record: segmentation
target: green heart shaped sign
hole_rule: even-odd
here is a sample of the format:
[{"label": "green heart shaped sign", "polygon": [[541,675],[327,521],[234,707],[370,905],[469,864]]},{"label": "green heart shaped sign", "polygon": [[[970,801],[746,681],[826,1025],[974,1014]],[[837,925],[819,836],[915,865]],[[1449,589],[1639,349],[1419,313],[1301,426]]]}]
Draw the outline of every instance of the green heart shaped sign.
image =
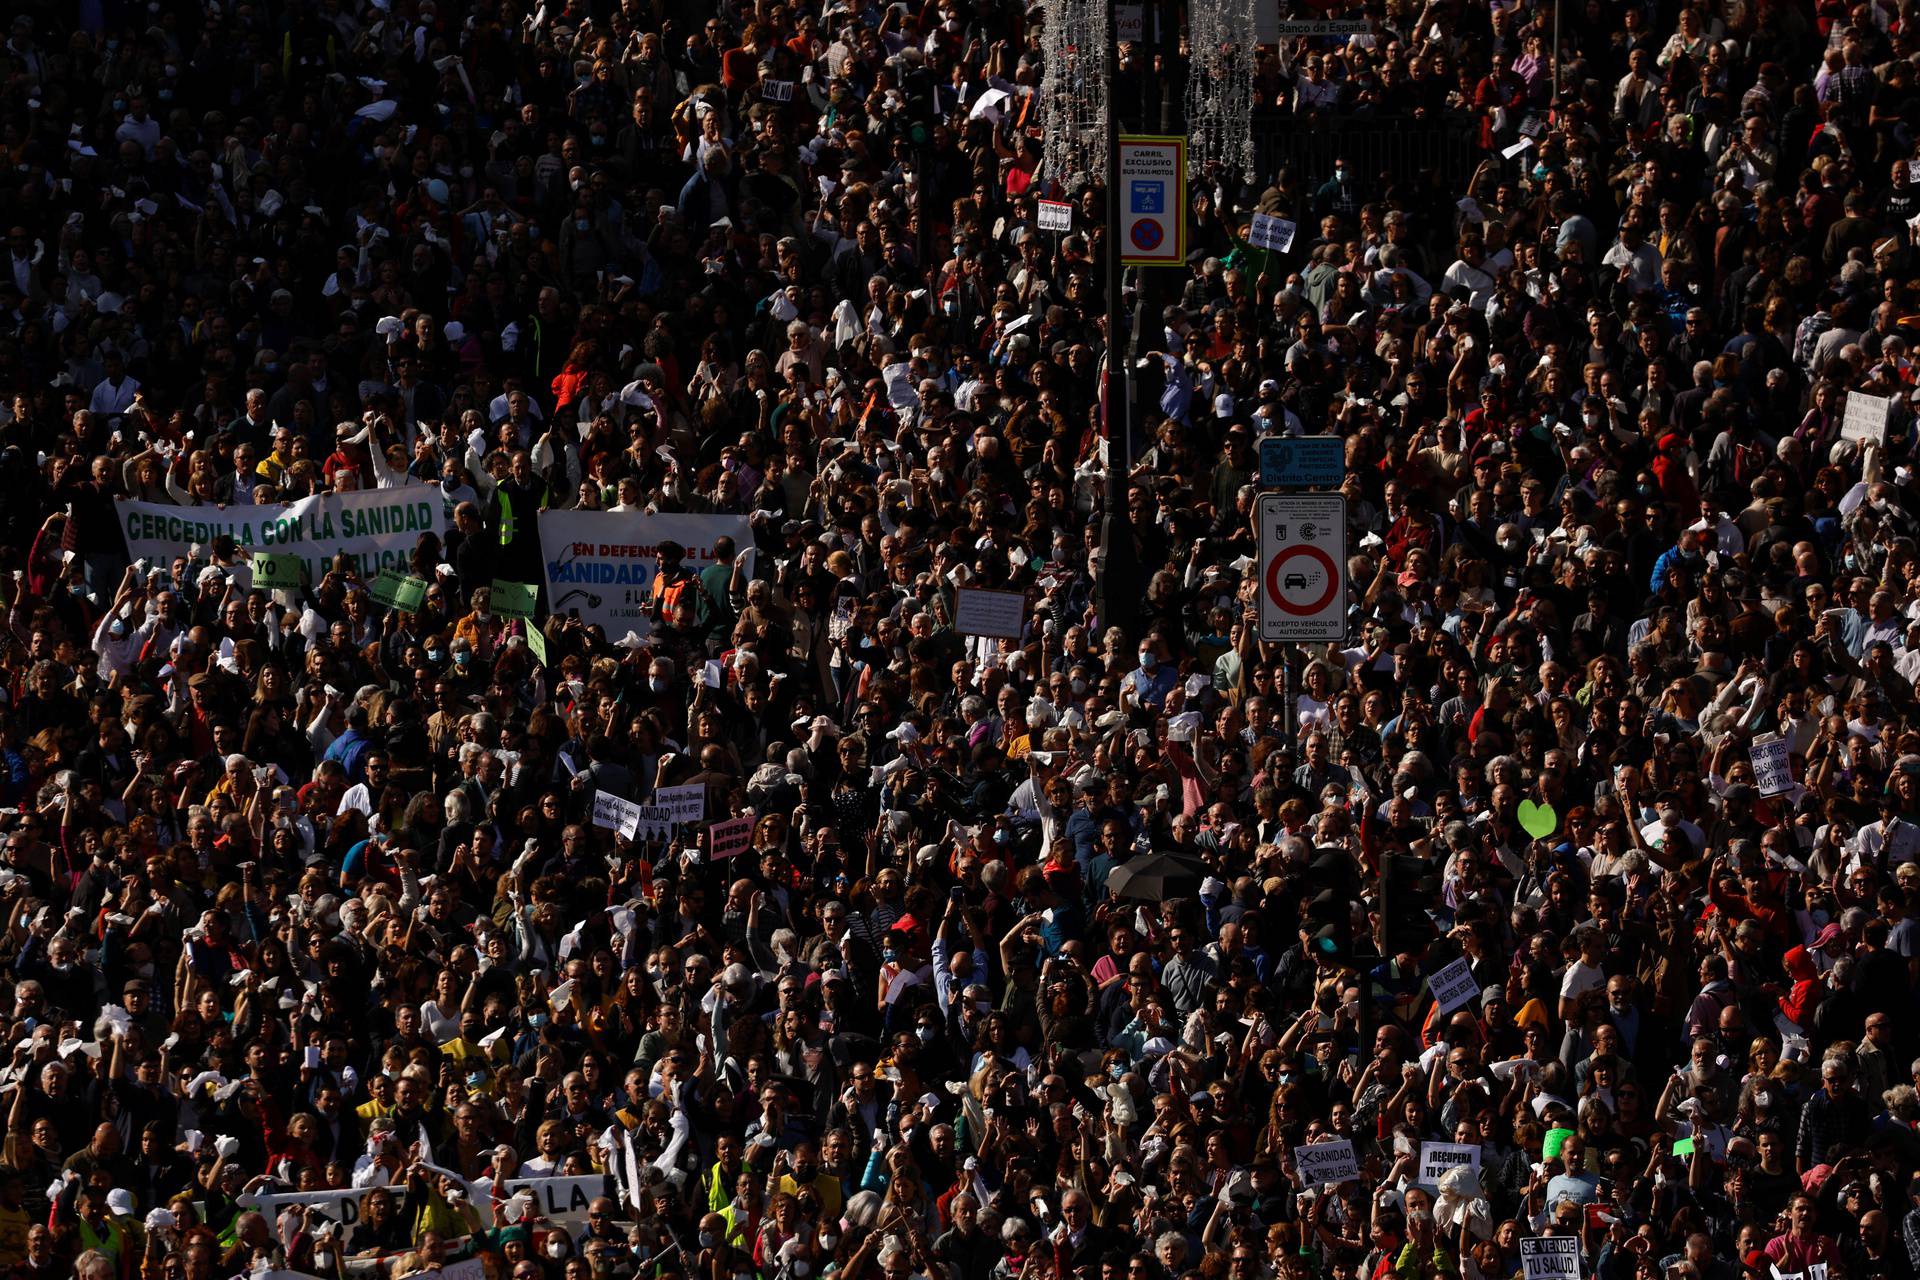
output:
[{"label": "green heart shaped sign", "polygon": [[1558,828],[1558,818],[1554,808],[1528,799],[1519,803],[1517,815],[1520,826],[1534,839],[1543,839],[1549,836]]}]

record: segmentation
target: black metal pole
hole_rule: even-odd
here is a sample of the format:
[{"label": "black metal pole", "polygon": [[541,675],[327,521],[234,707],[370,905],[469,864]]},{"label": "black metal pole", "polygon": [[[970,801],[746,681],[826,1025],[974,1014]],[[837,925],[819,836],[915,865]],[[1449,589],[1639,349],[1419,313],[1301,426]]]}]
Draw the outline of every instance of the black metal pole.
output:
[{"label": "black metal pole", "polygon": [[1119,67],[1118,13],[1116,0],[1107,0],[1108,37],[1106,42],[1107,116],[1104,253],[1106,308],[1105,428],[1104,502],[1099,613],[1105,625],[1130,630],[1138,604],[1136,553],[1127,501],[1127,488],[1131,459],[1133,377],[1122,295],[1122,195],[1120,178]]}]

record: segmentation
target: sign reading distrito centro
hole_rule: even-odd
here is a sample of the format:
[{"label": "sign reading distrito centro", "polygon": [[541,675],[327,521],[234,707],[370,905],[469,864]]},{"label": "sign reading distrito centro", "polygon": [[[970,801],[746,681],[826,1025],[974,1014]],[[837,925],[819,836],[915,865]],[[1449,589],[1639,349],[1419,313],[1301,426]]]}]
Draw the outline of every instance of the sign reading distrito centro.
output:
[{"label": "sign reading distrito centro", "polygon": [[1120,235],[1123,264],[1138,266],[1176,266],[1185,262],[1184,223],[1186,164],[1186,138],[1130,135],[1119,138]]},{"label": "sign reading distrito centro", "polygon": [[1336,488],[1343,482],[1345,474],[1345,439],[1337,436],[1269,436],[1259,440],[1260,484],[1266,488],[1300,487],[1307,488]]},{"label": "sign reading distrito centro", "polygon": [[1347,503],[1341,494],[1263,493],[1258,500],[1257,519],[1260,544],[1260,632],[1262,640],[1290,642],[1338,641],[1346,636]]}]

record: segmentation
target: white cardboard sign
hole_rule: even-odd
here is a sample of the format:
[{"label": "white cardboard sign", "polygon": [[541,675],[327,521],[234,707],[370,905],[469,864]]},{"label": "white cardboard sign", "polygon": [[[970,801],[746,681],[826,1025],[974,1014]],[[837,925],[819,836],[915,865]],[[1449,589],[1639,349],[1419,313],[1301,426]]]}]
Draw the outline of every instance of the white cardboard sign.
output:
[{"label": "white cardboard sign", "polygon": [[1294,1148],[1295,1166],[1303,1184],[1309,1186],[1330,1185],[1356,1179],[1361,1176],[1352,1142],[1343,1139],[1311,1144]]},{"label": "white cardboard sign", "polygon": [[1480,987],[1471,972],[1470,962],[1462,956],[1430,976],[1429,984],[1440,1013],[1444,1015],[1469,1003],[1480,994]]}]

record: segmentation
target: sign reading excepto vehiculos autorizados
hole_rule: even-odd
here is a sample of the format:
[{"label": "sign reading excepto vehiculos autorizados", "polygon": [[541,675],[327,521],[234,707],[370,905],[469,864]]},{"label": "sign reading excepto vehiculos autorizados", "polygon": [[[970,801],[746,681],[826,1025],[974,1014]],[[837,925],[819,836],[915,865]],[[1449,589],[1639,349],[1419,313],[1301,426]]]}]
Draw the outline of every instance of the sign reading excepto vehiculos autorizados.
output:
[{"label": "sign reading excepto vehiculos autorizados", "polygon": [[1262,640],[1289,642],[1339,641],[1345,638],[1347,609],[1346,534],[1347,503],[1342,495],[1314,493],[1264,493],[1259,495],[1257,511],[1260,547],[1260,632]]}]

